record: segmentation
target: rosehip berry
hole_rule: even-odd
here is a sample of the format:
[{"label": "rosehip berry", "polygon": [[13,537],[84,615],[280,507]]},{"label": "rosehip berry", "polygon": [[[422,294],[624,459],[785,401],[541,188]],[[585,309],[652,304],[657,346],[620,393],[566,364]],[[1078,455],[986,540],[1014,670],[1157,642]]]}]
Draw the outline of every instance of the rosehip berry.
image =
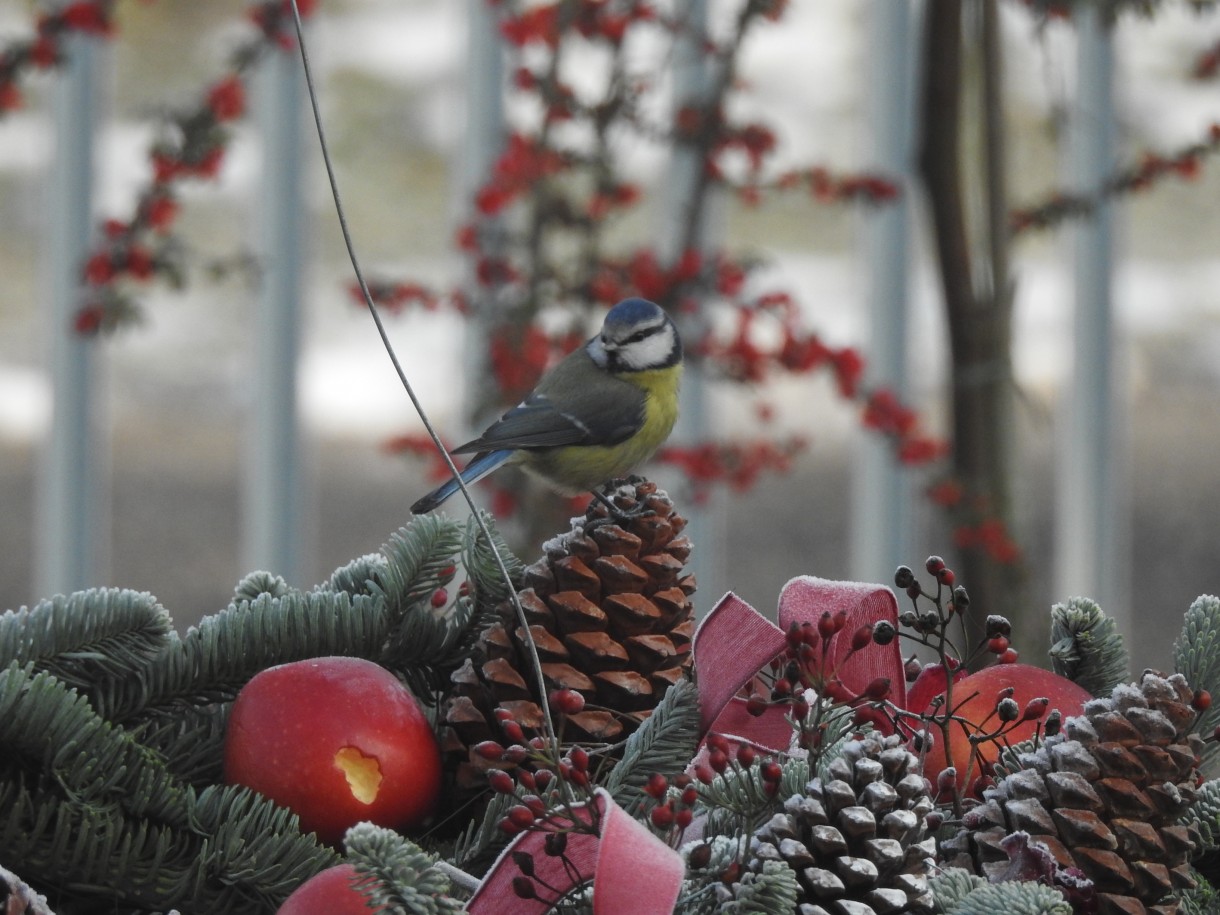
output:
[{"label": "rosehip berry", "polygon": [[824,611],[817,624],[817,629],[819,634],[823,639],[827,639],[835,633],[834,618],[829,611]]},{"label": "rosehip berry", "polygon": [[1022,721],[1027,721],[1039,719],[1045,714],[1049,705],[1049,698],[1041,697],[1029,701],[1026,706],[1022,715]]},{"label": "rosehip berry", "polygon": [[589,764],[589,754],[584,748],[577,746],[569,750],[568,757],[575,769],[582,772],[587,771]]},{"label": "rosehip berry", "polygon": [[523,730],[518,722],[514,720],[508,720],[501,723],[501,728],[506,739],[510,740],[514,744],[523,744],[526,739]]},{"label": "rosehip berry", "polygon": [[432,593],[430,601],[432,608],[437,609],[444,607],[448,600],[448,593],[445,588],[439,587]]},{"label": "rosehip berry", "polygon": [[1212,700],[1209,692],[1203,689],[1195,690],[1191,705],[1193,709],[1198,712],[1202,712],[1208,710],[1212,704]]},{"label": "rosehip berry", "polygon": [[728,759],[727,755],[724,751],[717,749],[712,749],[708,755],[708,760],[709,764],[714,771],[718,773],[724,773],[728,765]]},{"label": "rosehip berry", "polygon": [[561,689],[550,693],[550,704],[552,708],[564,715],[574,715],[580,713],[585,708],[585,697],[574,689]]},{"label": "rosehip berry", "polygon": [[783,770],[779,763],[774,760],[769,760],[760,765],[760,774],[765,782],[773,782],[778,783],[782,777]]},{"label": "rosehip berry", "polygon": [[502,745],[495,741],[491,740],[487,740],[477,744],[472,748],[475,754],[484,759],[491,761],[499,761],[503,759],[505,751]]},{"label": "rosehip berry", "polygon": [[655,806],[650,813],[650,820],[654,826],[660,829],[668,829],[674,823],[674,811],[672,807],[667,804]]},{"label": "rosehip berry", "polygon": [[643,790],[650,796],[658,800],[664,796],[668,789],[668,781],[665,776],[658,773],[653,773],[649,778]]},{"label": "rosehip berry", "polygon": [[850,647],[852,651],[859,651],[863,649],[873,642],[874,626],[867,624],[863,624],[853,633]]},{"label": "rosehip berry", "polygon": [[934,575],[939,574],[941,570],[945,568],[945,561],[939,556],[933,555],[928,557],[925,563],[925,567],[928,573]]},{"label": "rosehip berry", "polygon": [[524,829],[532,826],[535,820],[535,814],[529,807],[520,804],[509,808],[506,814],[506,818],[520,829]]},{"label": "rosehip berry", "polygon": [[680,797],[681,803],[687,807],[693,807],[698,800],[699,796],[698,790],[692,784],[683,789]]},{"label": "rosehip berry", "polygon": [[693,820],[693,811],[689,809],[682,809],[675,812],[674,821],[678,828],[684,830],[690,826]]},{"label": "rosehip berry", "polygon": [[948,587],[952,587],[955,582],[955,574],[950,568],[943,568],[936,573],[937,580],[939,584]]},{"label": "rosehip berry", "polygon": [[1019,658],[1019,653],[1011,647],[999,655],[997,659],[1000,664],[1013,664],[1017,662]]},{"label": "rosehip berry", "polygon": [[756,755],[755,749],[747,744],[743,744],[738,747],[736,754],[737,763],[744,768],[748,768],[753,765]]},{"label": "rosehip berry", "polygon": [[515,785],[513,779],[507,772],[497,769],[488,770],[488,784],[494,791],[504,794],[513,794],[515,790]]},{"label": "rosehip berry", "polygon": [[1003,636],[997,636],[989,640],[988,645],[988,651],[994,654],[998,655],[1009,649],[1009,640]]},{"label": "rosehip berry", "polygon": [[758,693],[753,693],[747,700],[746,707],[747,713],[754,717],[760,717],[765,713],[768,706],[767,700]]}]

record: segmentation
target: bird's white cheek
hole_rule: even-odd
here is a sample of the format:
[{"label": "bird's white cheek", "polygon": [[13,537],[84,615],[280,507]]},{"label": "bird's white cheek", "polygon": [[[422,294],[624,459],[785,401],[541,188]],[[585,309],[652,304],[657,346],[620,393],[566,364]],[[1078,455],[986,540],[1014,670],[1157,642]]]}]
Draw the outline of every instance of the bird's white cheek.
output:
[{"label": "bird's white cheek", "polygon": [[630,369],[641,370],[657,367],[664,364],[668,358],[673,347],[673,341],[670,334],[657,334],[623,348],[619,354],[619,361]]}]

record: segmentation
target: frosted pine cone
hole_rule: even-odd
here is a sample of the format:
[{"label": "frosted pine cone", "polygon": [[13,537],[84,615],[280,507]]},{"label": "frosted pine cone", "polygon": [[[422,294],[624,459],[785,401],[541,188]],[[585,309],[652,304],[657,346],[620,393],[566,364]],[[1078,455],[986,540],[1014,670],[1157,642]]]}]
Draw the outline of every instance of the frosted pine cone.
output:
[{"label": "frosted pine cone", "polygon": [[985,792],[985,803],[966,814],[961,832],[941,846],[945,856],[958,855],[950,862],[988,876],[1002,874],[1010,859],[1001,844],[1008,835],[1021,831],[1046,847],[1061,867],[1078,869],[1095,887],[1099,915],[1171,915],[1179,910],[1178,893],[1195,885],[1188,864],[1199,839],[1196,828],[1177,823],[1196,796],[1202,740],[1190,731],[1197,715],[1192,707],[1193,692],[1181,675],[1165,676],[1146,670],[1139,683],[1117,687],[1109,698],[1089,701],[1082,715],[1067,719],[1062,734],[1047,738],[1036,752],[1022,754],[1019,768]]},{"label": "frosted pine cone", "polygon": [[916,758],[894,737],[868,736],[848,743],[842,756],[831,763],[826,780],[815,778],[808,783],[805,793],[788,798],[781,812],[758,830],[752,840],[748,869],[758,872],[767,861],[784,861],[796,873],[802,893],[798,910],[802,915],[892,915],[930,912],[932,904],[927,878],[935,853],[934,839],[928,836],[926,817],[934,808]]},{"label": "frosted pine cone", "polygon": [[[631,516],[623,520],[609,518],[606,508],[595,501],[584,515],[572,520],[572,530],[543,544],[544,556],[527,568],[519,596],[538,649],[548,693],[561,687],[577,691],[588,701],[584,710],[566,718],[564,737],[568,740],[609,744],[627,737],[652,712],[668,687],[682,677],[691,664],[694,578],[683,570],[692,545],[682,533],[687,521],[678,515],[670,498],[650,482],[636,478],[618,485],[609,498]],[[528,736],[541,731],[543,714],[523,636],[511,604],[500,607],[499,620],[481,634],[473,658],[453,674],[454,692],[445,707],[445,751],[458,757],[458,786],[475,787],[486,764],[468,749],[483,740],[502,738],[493,713],[497,707],[509,710]]]}]

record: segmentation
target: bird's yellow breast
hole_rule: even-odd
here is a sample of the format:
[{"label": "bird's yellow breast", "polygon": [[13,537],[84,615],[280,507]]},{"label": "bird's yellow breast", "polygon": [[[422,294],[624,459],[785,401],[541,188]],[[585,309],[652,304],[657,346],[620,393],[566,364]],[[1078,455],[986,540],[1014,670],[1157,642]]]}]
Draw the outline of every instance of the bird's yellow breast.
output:
[{"label": "bird's yellow breast", "polygon": [[645,394],[643,424],[635,434],[619,444],[603,446],[571,446],[519,454],[522,468],[537,474],[559,489],[573,494],[593,489],[612,479],[625,476],[650,459],[672,431],[678,417],[678,393],[681,369],[680,364],[660,369],[618,374],[616,378],[641,388]]}]

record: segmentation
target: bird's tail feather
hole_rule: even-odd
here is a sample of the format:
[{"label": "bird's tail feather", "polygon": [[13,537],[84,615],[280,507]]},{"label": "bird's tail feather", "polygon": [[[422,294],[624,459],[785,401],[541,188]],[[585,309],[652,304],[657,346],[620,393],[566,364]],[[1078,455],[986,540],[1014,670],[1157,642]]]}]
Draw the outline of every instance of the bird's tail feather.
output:
[{"label": "bird's tail feather", "polygon": [[[461,472],[461,478],[468,485],[475,483],[501,466],[512,456],[512,450],[498,450],[475,456]],[[457,482],[451,478],[431,492],[414,503],[411,508],[412,513],[417,515],[427,513],[440,505],[459,489]]]}]

